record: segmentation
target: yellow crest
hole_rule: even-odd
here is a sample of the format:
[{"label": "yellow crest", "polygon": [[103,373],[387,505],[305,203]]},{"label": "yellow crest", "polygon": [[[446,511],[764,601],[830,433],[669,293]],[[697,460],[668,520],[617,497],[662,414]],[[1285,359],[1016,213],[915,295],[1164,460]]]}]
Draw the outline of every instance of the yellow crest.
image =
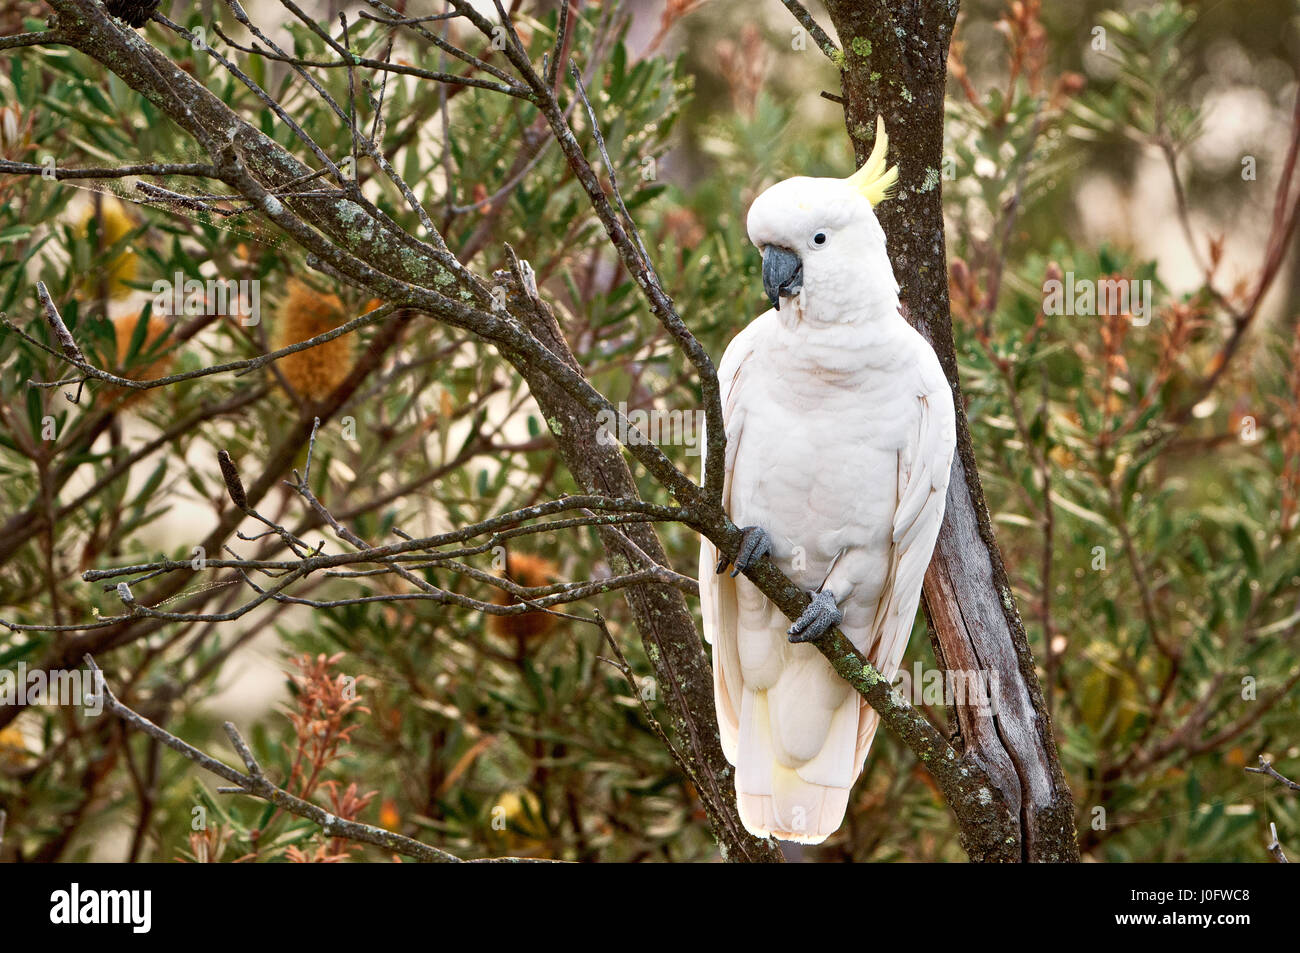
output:
[{"label": "yellow crest", "polygon": [[873,207],[891,196],[892,190],[897,183],[899,174],[897,165],[886,168],[886,156],[888,145],[888,139],[883,119],[878,114],[875,140],[871,154],[862,167],[844,181],[866,198]]}]

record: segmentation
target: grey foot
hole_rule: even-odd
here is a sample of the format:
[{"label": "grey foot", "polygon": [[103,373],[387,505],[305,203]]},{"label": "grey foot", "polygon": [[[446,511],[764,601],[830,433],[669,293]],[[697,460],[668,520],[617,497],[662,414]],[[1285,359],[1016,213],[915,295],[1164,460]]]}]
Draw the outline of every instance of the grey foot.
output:
[{"label": "grey foot", "polygon": [[840,624],[843,618],[842,613],[837,607],[833,593],[828,590],[814,593],[810,604],[788,630],[789,641],[793,643],[815,641],[832,628]]},{"label": "grey foot", "polygon": [[[730,575],[733,579],[742,572],[746,571],[771,550],[771,538],[766,531],[757,526],[742,527],[742,540]],[[715,569],[719,574],[726,570],[729,561],[724,554]]]}]

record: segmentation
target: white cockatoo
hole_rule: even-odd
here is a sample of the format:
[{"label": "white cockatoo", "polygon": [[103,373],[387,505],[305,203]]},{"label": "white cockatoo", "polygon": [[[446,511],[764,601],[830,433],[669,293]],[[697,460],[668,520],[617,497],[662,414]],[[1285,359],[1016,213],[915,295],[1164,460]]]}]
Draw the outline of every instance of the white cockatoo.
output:
[{"label": "white cockatoo", "polygon": [[[873,210],[897,181],[897,167],[886,168],[887,137],[880,119],[873,151],[864,167],[847,179],[794,177],[768,188],[753,203],[747,220],[749,238],[761,252],[764,289],[774,306],[742,330],[728,346],[718,371],[727,438],[723,505],[744,534],[732,573],[709,540],[702,541],[699,578],[706,638],[713,646],[715,701],[724,750],[734,769],[740,818],[753,834],[806,843],[820,843],[840,826],[878,725],[878,717],[810,643],[836,625],[889,680],[896,674],[916,616],[922,583],[941,524],[955,441],[952,392],[933,349],[903,317],[883,231]],[[743,574],[765,554],[814,599],[793,627]]]}]

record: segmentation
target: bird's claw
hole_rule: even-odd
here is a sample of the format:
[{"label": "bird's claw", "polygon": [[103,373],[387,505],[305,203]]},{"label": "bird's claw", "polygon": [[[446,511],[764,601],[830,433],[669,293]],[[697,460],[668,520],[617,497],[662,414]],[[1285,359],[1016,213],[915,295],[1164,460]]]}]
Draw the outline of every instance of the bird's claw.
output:
[{"label": "bird's claw", "polygon": [[789,641],[794,643],[814,641],[820,638],[828,631],[842,622],[843,616],[836,604],[833,593],[829,591],[822,591],[813,594],[812,601],[800,616],[788,630]]},{"label": "bird's claw", "polygon": [[[757,526],[743,527],[741,541],[730,576],[734,578],[754,565],[765,555],[771,552],[771,537],[766,531]],[[730,561],[724,554],[716,568],[716,572],[720,574],[725,571]]]}]

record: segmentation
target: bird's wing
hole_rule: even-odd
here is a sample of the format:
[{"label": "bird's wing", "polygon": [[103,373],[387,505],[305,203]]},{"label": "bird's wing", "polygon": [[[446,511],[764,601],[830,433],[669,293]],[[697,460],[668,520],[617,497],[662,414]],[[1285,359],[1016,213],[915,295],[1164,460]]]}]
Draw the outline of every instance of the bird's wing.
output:
[{"label": "bird's wing", "polygon": [[[898,455],[898,500],[893,519],[889,575],[877,606],[866,657],[889,679],[894,678],[909,639],[921,595],[923,581],[942,522],[955,444],[955,416],[950,387],[934,354],[918,334],[918,344],[924,348],[918,397],[920,412],[917,425]],[[860,770],[878,725],[878,716],[863,700],[860,714],[856,761]]]},{"label": "bird's wing", "polygon": [[[723,750],[733,765],[737,756],[742,692],[737,626],[738,613],[736,583],[728,574],[716,574],[715,569],[720,557],[718,551],[708,539],[701,537],[699,584],[705,638],[713,647],[714,694]],[[751,323],[734,338],[724,354],[719,370],[722,411],[727,440],[722,507],[729,513],[733,464],[743,431],[744,415],[737,408],[736,396],[739,383],[752,357],[755,343],[762,330],[762,317]],[[707,431],[701,444],[707,449]]]}]

